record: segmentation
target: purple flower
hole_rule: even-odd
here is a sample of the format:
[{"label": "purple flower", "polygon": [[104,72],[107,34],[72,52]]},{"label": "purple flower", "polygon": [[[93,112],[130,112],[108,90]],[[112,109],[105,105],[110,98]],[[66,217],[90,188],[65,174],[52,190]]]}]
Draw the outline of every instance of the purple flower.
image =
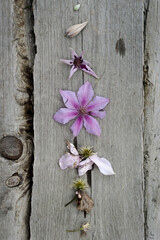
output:
[{"label": "purple flower", "polygon": [[113,175],[115,174],[112,167],[110,163],[107,159],[103,158],[101,158],[94,152],[92,148],[88,147],[84,147],[77,151],[74,145],[68,141],[67,142],[67,148],[68,148],[70,152],[62,156],[59,161],[59,165],[61,169],[72,168],[78,168],[78,172],[79,176],[80,176],[84,175],[87,171],[92,169],[94,163],[95,164],[96,164],[102,174],[107,175]]},{"label": "purple flower", "polygon": [[77,97],[74,91],[60,90],[60,93],[63,99],[66,108],[59,108],[61,109],[54,114],[53,119],[60,123],[65,124],[71,120],[77,117],[76,121],[75,121],[71,127],[74,136],[77,136],[84,124],[86,131],[94,135],[100,136],[101,132],[101,129],[97,120],[92,117],[98,117],[102,119],[106,116],[106,112],[104,111],[99,111],[101,110],[108,104],[110,100],[106,98],[100,96],[96,96],[92,101],[93,95],[94,97],[94,92],[90,83],[86,82],[85,84],[81,86],[77,93]]},{"label": "purple flower", "polygon": [[69,77],[69,80],[77,70],[80,69],[85,72],[95,77],[95,78],[99,78],[91,68],[91,63],[83,59],[83,54],[85,53],[81,52],[83,53],[79,56],[77,55],[75,51],[71,48],[72,60],[61,59],[61,61],[71,66],[72,66],[71,69]]}]

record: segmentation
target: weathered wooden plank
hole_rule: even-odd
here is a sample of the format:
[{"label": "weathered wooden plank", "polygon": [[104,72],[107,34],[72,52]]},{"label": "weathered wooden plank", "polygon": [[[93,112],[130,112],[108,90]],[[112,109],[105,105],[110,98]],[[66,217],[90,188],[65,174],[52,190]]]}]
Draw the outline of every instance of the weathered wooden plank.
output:
[{"label": "weathered wooden plank", "polygon": [[[93,239],[130,240],[144,239],[143,212],[143,148],[142,131],[143,109],[143,87],[142,83],[143,73],[143,25],[142,16],[143,10],[142,1],[121,0],[117,1],[80,1],[81,5],[80,12],[73,12],[75,1],[38,1],[35,7],[35,27],[37,50],[34,72],[35,102],[34,109],[35,155],[32,200],[31,231],[31,239],[80,239],[79,233],[66,233],[65,228],[76,229],[84,220],[83,214],[78,212],[74,204],[64,209],[64,204],[70,199],[73,193],[70,188],[71,181],[76,177],[76,171],[72,170],[62,171],[58,165],[58,160],[65,150],[64,138],[74,139],[69,130],[69,125],[63,126],[53,121],[51,116],[63,105],[58,89],[67,89],[77,91],[84,81],[89,80],[93,86],[97,81],[85,73],[84,78],[81,72],[77,72],[72,79],[68,82],[69,67],[59,63],[59,58],[69,58],[69,47],[73,48],[79,53],[84,49],[86,58],[92,62],[95,72],[103,76],[95,88],[96,94],[108,97],[112,100],[108,109],[107,118],[100,122],[102,129],[102,134],[100,138],[87,134],[83,129],[78,138],[78,145],[92,145],[100,155],[109,158],[117,175],[109,177],[102,176],[99,171],[95,168],[91,175],[91,193],[95,203],[95,207],[87,218],[92,227],[86,239]],[[89,24],[82,34],[73,39],[64,38],[66,28],[76,23],[85,21],[89,19]]]},{"label": "weathered wooden plank", "polygon": [[[142,188],[143,180],[143,160],[142,149],[143,151],[142,132],[143,100],[142,71],[142,61],[143,57],[142,42],[142,1],[99,1],[99,5],[94,1],[89,1],[89,10],[84,13],[90,15],[89,21],[91,26],[88,30],[84,32],[83,39],[85,48],[88,49],[89,59],[93,59],[97,64],[97,70],[101,74],[105,72],[96,89],[96,93],[104,96],[108,96],[111,100],[106,119],[101,123],[103,131],[102,136],[98,139],[94,140],[88,136],[87,144],[93,144],[101,155],[107,157],[112,163],[116,173],[115,177],[108,177],[100,175],[99,171],[95,169],[92,175],[92,196],[96,203],[94,214],[91,218],[93,229],[92,239],[110,239],[114,240],[123,239],[143,239],[143,192]],[[92,15],[87,13],[92,9]],[[92,36],[88,42],[89,36]]]},{"label": "weathered wooden plank", "polygon": [[144,136],[144,146],[145,168],[146,177],[145,180],[145,221],[146,239],[148,240],[150,239],[159,240],[160,238],[160,178],[159,174],[160,170],[160,151],[159,147],[160,141],[160,76],[160,67],[159,69],[160,61],[160,44],[159,46],[160,38],[160,1],[146,1],[145,4],[146,13],[145,16],[145,67],[144,71],[145,101]]},{"label": "weathered wooden plank", "polygon": [[31,97],[32,95],[32,70],[34,57],[32,33],[33,29],[31,24],[32,18],[31,1],[14,1],[2,0],[0,3],[0,58],[0,155],[1,153],[0,160],[0,239],[11,240],[29,239],[29,232],[30,202],[31,177],[30,172],[32,165],[32,109]]},{"label": "weathered wooden plank", "polygon": [[[75,228],[83,218],[83,214],[78,212],[75,206],[68,206],[68,208],[64,208],[65,203],[69,201],[73,195],[70,185],[77,175],[75,171],[62,171],[58,165],[58,160],[67,148],[64,141],[66,137],[71,140],[73,139],[72,135],[67,126],[63,126],[53,121],[52,116],[63,104],[59,93],[59,89],[66,89],[77,90],[81,86],[82,80],[81,72],[77,72],[75,79],[68,81],[69,69],[66,65],[61,65],[59,59],[70,57],[70,47],[75,48],[79,53],[82,49],[81,36],[77,39],[68,39],[64,37],[65,29],[74,23],[78,23],[78,13],[73,16],[73,2],[60,1],[44,2],[40,1],[35,8],[35,29],[37,50],[37,54],[35,59],[34,76],[34,93],[35,97],[34,102],[34,129],[35,153],[32,204],[31,229],[31,239],[69,239],[68,234],[64,231],[68,228]],[[79,236],[79,232],[75,235]]]}]

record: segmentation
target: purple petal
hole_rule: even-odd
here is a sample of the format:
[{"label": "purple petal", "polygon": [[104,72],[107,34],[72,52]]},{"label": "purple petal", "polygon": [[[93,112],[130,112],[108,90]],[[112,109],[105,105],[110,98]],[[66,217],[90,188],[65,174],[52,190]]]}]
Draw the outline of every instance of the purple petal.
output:
[{"label": "purple petal", "polygon": [[60,90],[60,93],[63,99],[63,101],[66,107],[70,109],[78,109],[79,107],[79,105],[76,94],[72,91],[64,90]]},{"label": "purple petal", "polygon": [[81,116],[79,116],[73,124],[70,129],[72,130],[74,136],[78,136],[79,133],[83,125],[83,117]]},{"label": "purple petal", "polygon": [[60,123],[65,124],[76,117],[78,114],[79,113],[75,110],[71,110],[66,108],[62,108],[58,110],[53,117],[53,119]]},{"label": "purple petal", "polygon": [[89,112],[89,114],[95,117],[98,117],[102,119],[106,116],[106,111],[93,111]]},{"label": "purple petal", "polygon": [[103,109],[110,101],[108,98],[105,98],[100,96],[96,96],[93,100],[93,101],[90,102],[86,109],[88,110],[86,111],[95,111]]},{"label": "purple petal", "polygon": [[78,172],[79,176],[80,176],[84,175],[87,171],[92,169],[93,162],[89,159],[85,159],[87,160],[81,161],[78,165]]},{"label": "purple petal", "polygon": [[90,83],[88,81],[83,85],[81,86],[77,93],[78,100],[81,106],[86,106],[92,98],[94,96],[94,92]]},{"label": "purple petal", "polygon": [[101,173],[103,173],[105,175],[111,175],[115,174],[112,167],[110,163],[107,159],[98,157],[95,153],[94,156],[93,154],[90,158],[98,167]]},{"label": "purple petal", "polygon": [[83,71],[95,77],[95,78],[99,78],[93,70],[87,65],[82,63],[80,67]]},{"label": "purple petal", "polygon": [[73,66],[72,67],[70,71],[69,80],[73,75],[78,69],[77,67]]},{"label": "purple petal", "polygon": [[84,55],[84,51],[83,50],[79,57],[81,57],[83,60]]},{"label": "purple petal", "polygon": [[100,128],[99,124],[96,119],[95,119],[91,116],[88,115],[84,116],[84,126],[86,129],[86,131],[94,135],[100,136],[101,132],[101,128]]},{"label": "purple petal", "polygon": [[75,52],[73,48],[69,48],[71,49],[71,54],[73,61],[75,57],[78,57],[77,53]]},{"label": "purple petal", "polygon": [[68,153],[67,153],[61,157],[59,161],[59,165],[61,169],[72,168],[76,168],[78,165],[81,159],[80,160],[79,156],[73,156],[72,154]]},{"label": "purple petal", "polygon": [[67,64],[71,66],[73,65],[73,60],[61,59],[60,60],[60,61]]},{"label": "purple petal", "polygon": [[83,64],[87,65],[91,67],[92,64],[88,61],[87,60],[83,60]]}]

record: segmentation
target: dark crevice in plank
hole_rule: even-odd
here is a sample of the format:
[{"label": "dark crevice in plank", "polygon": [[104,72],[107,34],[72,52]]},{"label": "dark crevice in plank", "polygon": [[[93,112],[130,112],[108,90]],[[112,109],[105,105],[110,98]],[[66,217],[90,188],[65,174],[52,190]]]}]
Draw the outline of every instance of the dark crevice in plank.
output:
[{"label": "dark crevice in plank", "polygon": [[73,143],[76,148],[77,150],[78,148],[78,144],[77,137],[74,137],[73,142]]},{"label": "dark crevice in plank", "polygon": [[[19,127],[19,135],[23,138],[25,142],[25,146],[26,154],[18,171],[22,173],[23,177],[23,183],[19,189],[20,194],[18,199],[17,199],[15,211],[15,219],[17,223],[21,222],[21,216],[24,220],[26,226],[23,226],[24,238],[22,239],[26,240],[30,239],[30,226],[31,204],[32,185],[33,169],[34,154],[33,153],[33,140],[34,136],[33,127],[33,108],[34,104],[33,91],[33,71],[35,54],[36,50],[35,45],[34,22],[33,7],[33,0],[14,0],[13,8],[14,38],[14,46],[16,50],[17,57],[16,69],[17,93],[15,97],[16,102],[20,105],[21,111],[21,115],[23,120]],[[26,205],[23,208],[22,205]]]},{"label": "dark crevice in plank", "polygon": [[[83,44],[83,30],[81,33],[81,39],[82,49],[82,53],[84,51]],[[84,72],[82,70],[82,79],[84,85]]]},{"label": "dark crevice in plank", "polygon": [[90,169],[87,173],[87,182],[91,189],[91,183],[92,179],[91,176],[92,178],[91,171]]},{"label": "dark crevice in plank", "polygon": [[151,0],[145,0],[144,3],[144,32],[143,30],[144,36],[144,54],[146,50],[146,37],[147,23],[147,19],[149,11],[150,1]]},{"label": "dark crevice in plank", "polygon": [[147,37],[146,30],[147,32],[147,23],[149,10],[150,4],[150,0],[146,0],[144,3],[144,32],[143,30],[144,38],[144,57],[143,76],[144,95],[144,166],[143,164],[144,168],[144,239],[146,240],[148,235],[148,230],[147,219],[148,215],[147,206],[147,201],[148,183],[148,164],[149,156],[148,145],[145,141],[145,136],[147,125],[146,127],[147,121],[146,113],[147,109],[147,100],[149,92],[150,87],[152,87],[152,85],[149,80],[149,67],[148,63],[149,59],[149,53],[147,49],[146,43]]}]

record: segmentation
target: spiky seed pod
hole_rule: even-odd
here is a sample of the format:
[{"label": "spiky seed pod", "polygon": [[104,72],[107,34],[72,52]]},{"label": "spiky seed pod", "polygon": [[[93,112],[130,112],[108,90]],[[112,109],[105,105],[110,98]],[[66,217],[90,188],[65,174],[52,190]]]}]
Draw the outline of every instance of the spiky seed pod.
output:
[{"label": "spiky seed pod", "polygon": [[86,181],[82,179],[78,178],[80,179],[75,179],[77,180],[73,181],[73,183],[72,187],[77,191],[82,190],[83,191],[88,187]]},{"label": "spiky seed pod", "polygon": [[94,148],[89,146],[87,147],[81,147],[78,151],[80,155],[83,159],[86,159],[94,154],[95,154],[95,153],[93,149]]}]

